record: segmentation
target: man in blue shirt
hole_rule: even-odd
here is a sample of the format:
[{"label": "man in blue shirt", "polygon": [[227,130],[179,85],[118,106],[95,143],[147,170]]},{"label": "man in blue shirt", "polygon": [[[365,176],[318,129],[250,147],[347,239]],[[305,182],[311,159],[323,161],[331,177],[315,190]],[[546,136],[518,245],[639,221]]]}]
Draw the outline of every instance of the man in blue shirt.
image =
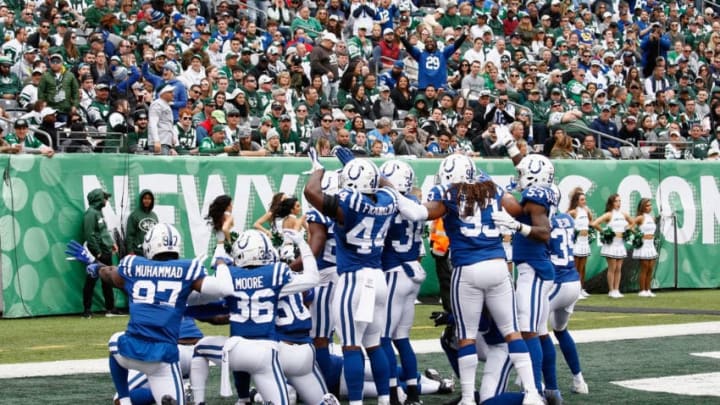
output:
[{"label": "man in blue shirt", "polygon": [[462,44],[466,38],[467,26],[462,35],[452,44],[446,45],[442,51],[438,50],[437,44],[434,38],[430,37],[426,38],[424,44],[424,51],[415,47],[403,36],[399,37],[405,48],[414,59],[418,61],[418,89],[422,91],[429,85],[433,85],[436,88],[447,88],[447,60]]}]

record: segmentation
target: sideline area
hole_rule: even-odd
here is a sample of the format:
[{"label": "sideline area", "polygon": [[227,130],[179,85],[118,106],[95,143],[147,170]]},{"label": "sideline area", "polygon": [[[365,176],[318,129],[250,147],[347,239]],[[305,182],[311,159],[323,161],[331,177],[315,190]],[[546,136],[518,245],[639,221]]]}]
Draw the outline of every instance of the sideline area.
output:
[{"label": "sideline area", "polygon": [[[595,329],[572,331],[573,336],[576,343],[585,343],[615,341],[620,340],[633,340],[650,338],[691,335],[714,334],[720,334],[720,322],[701,322],[695,323],[631,327]],[[86,373],[108,373],[108,361],[106,357],[101,359],[73,360],[0,365],[0,379],[81,374]],[[412,341],[412,345],[418,354],[442,352],[437,338],[422,340]]]}]

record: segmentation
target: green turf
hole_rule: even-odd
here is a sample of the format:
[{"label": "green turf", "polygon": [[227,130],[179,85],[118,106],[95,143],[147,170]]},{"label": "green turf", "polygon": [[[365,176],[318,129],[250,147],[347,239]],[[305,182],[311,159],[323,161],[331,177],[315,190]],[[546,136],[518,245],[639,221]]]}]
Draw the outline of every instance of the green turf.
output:
[{"label": "green turf", "polygon": [[[691,356],[689,352],[716,351],[719,335],[701,335],[680,337],[578,344],[584,374],[590,389],[590,395],[583,396],[570,393],[571,376],[558,352],[558,380],[567,404],[673,404],[704,404],[719,403],[720,399],[716,397],[701,397],[637,391],[611,384],[611,382],[636,378],[662,377],[672,375],[717,372],[720,360]],[[2,392],[0,404],[109,404],[113,390],[109,375],[102,374],[16,379],[2,380]],[[439,369],[443,375],[451,374],[443,354],[418,355],[418,363],[421,368],[433,367]],[[219,383],[217,366],[211,372],[207,393],[209,404],[234,404],[233,400],[221,400],[218,395]],[[423,397],[425,405],[436,405],[451,399],[452,395],[433,395]],[[515,390],[514,379],[512,375],[510,389]],[[482,365],[477,372],[480,377]]]},{"label": "green turf", "polygon": [[610,298],[605,294],[594,294],[588,299],[579,301],[577,305],[622,308],[630,307],[643,308],[658,308],[720,311],[720,300],[717,299],[718,295],[718,290],[682,290],[680,291],[656,291],[657,296],[654,298],[644,298],[638,297],[636,292],[632,292],[624,293],[625,297],[621,299],[614,299]]},{"label": "green turf", "polygon": [[[107,354],[107,340],[114,333],[125,329],[127,317],[106,318],[98,315],[92,319],[83,319],[79,316],[62,316],[21,319],[0,319],[0,364],[73,359],[87,359],[103,357]],[[707,309],[720,309],[720,302],[717,298],[717,290],[690,290],[659,292],[656,299],[639,298],[628,293],[622,300],[614,300],[598,294],[586,300],[580,301],[578,305],[617,307]],[[571,328],[576,330],[609,327],[633,326],[711,321],[720,321],[720,316],[700,315],[646,314],[590,312],[576,311],[571,322]],[[414,326],[411,332],[411,339],[433,339],[440,335],[442,329],[434,327],[429,317],[432,312],[441,310],[440,305],[417,305]],[[206,335],[227,335],[227,326],[215,326],[198,323]]]}]

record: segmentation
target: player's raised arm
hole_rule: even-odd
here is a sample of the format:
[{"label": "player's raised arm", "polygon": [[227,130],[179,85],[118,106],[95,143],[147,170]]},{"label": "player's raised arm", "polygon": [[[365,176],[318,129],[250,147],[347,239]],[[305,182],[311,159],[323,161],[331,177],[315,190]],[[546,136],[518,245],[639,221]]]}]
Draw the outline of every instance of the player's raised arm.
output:
[{"label": "player's raised arm", "polygon": [[316,150],[312,147],[307,151],[312,164],[310,176],[304,190],[304,195],[307,201],[322,213],[342,223],[343,221],[343,215],[342,211],[339,207],[337,197],[335,196],[326,195],[322,190],[322,180],[325,169],[319,162]]},{"label": "player's raised arm", "polygon": [[310,247],[303,237],[302,233],[285,229],[287,230],[283,230],[284,237],[292,241],[298,247],[303,266],[303,273],[295,273],[290,283],[284,285],[281,291],[280,296],[290,295],[308,290],[317,286],[320,280],[316,260]]}]

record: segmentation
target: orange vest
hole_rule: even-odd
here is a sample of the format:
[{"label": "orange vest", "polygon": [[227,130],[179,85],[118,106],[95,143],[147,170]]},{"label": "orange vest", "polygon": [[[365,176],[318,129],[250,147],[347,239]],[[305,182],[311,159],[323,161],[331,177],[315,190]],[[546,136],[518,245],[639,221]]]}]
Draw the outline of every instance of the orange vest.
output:
[{"label": "orange vest", "polygon": [[449,240],[445,232],[443,220],[439,218],[434,221],[432,225],[432,230],[430,234],[431,250],[434,255],[439,256],[443,256],[447,255],[449,247]]}]

